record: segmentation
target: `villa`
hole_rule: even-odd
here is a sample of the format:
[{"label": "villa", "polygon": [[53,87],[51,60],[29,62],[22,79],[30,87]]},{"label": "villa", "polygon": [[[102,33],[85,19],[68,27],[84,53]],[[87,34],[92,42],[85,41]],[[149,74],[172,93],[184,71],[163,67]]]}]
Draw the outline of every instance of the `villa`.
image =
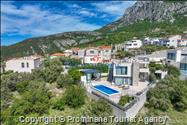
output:
[{"label": "villa", "polygon": [[167,55],[166,64],[175,66],[176,67],[180,69],[181,70],[187,70],[187,46],[186,48],[180,49],[175,49],[169,50],[167,51]]},{"label": "villa", "polygon": [[146,58],[141,58],[143,59],[135,60],[131,59],[123,61],[116,61],[112,62],[112,63],[109,69],[108,81],[115,85],[119,86],[124,85],[129,85],[136,86],[138,85],[140,81],[144,81],[148,80],[149,70],[148,66],[149,62]]},{"label": "villa", "polygon": [[127,49],[140,48],[142,45],[142,41],[140,40],[130,40],[132,41],[128,41],[125,45],[126,50]]},{"label": "villa", "polygon": [[42,67],[42,57],[40,56],[32,55],[34,56],[30,56],[18,58],[14,58],[6,61],[5,71],[21,72],[32,72],[33,69],[37,69]]}]

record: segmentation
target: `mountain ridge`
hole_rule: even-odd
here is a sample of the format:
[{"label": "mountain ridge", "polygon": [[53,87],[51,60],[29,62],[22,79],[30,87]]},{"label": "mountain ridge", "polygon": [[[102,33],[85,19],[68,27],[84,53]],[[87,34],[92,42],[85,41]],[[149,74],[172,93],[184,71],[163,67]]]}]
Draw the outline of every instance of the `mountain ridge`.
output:
[{"label": "mountain ridge", "polygon": [[[105,26],[97,30],[93,31],[78,31],[61,33],[45,36],[33,38],[26,39],[21,42],[8,46],[1,46],[1,57],[4,59],[15,57],[24,56],[34,54],[39,54],[43,55],[51,53],[56,52],[62,51],[73,46],[78,46],[90,44],[95,44],[93,45],[102,44],[113,44],[127,40],[134,36],[138,35],[138,37],[145,35],[149,30],[153,30],[158,27],[161,27],[160,30],[166,34],[174,33],[180,33],[184,30],[187,30],[187,25],[185,22],[186,17],[182,15],[187,14],[187,2],[176,2],[152,1],[138,1],[131,7],[127,8],[124,14],[120,19]],[[167,31],[169,27],[164,27],[166,24],[172,28],[172,24],[174,25],[173,29],[179,28],[177,32],[173,31],[174,32]],[[177,19],[174,15],[181,14],[182,19],[180,19],[180,15]],[[162,14],[161,9],[165,11],[166,14]],[[163,26],[166,30],[162,31]],[[139,26],[142,29],[138,29]]]}]

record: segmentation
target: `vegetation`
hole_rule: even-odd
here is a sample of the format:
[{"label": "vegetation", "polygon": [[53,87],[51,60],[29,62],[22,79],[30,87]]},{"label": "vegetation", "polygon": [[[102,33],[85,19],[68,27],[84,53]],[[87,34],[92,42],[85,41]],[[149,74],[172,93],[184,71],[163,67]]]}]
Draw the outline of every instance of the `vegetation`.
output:
[{"label": "vegetation", "polygon": [[131,52],[127,51],[117,51],[116,56],[118,58],[122,59],[126,57],[133,57],[135,55]]},{"label": "vegetation", "polygon": [[65,104],[73,108],[76,108],[82,106],[85,102],[85,95],[84,91],[81,87],[77,86],[70,86],[70,88],[69,86],[65,92],[64,98]]},{"label": "vegetation", "polygon": [[187,95],[186,93],[187,89],[187,85],[186,83],[187,81],[182,81],[175,77],[171,75],[169,76],[157,83],[156,87],[152,89],[148,92],[148,98],[149,106],[164,111],[168,110],[169,108],[173,108],[179,111],[184,111],[187,107],[186,108],[187,102]]},{"label": "vegetation", "polygon": [[148,54],[151,54],[153,52],[163,50],[168,48],[164,46],[148,45],[145,45],[141,47],[140,50],[144,51]]},{"label": "vegetation", "polygon": [[122,106],[125,106],[125,104],[129,103],[132,99],[133,101],[133,97],[127,96],[129,95],[123,95],[125,96],[121,96],[121,97],[118,104]]},{"label": "vegetation", "polygon": [[97,100],[99,101],[92,101],[92,103],[87,107],[86,108],[84,113],[86,116],[101,117],[107,117],[112,115],[112,109],[108,103],[106,101],[102,100]]},{"label": "vegetation", "polygon": [[108,71],[108,65],[104,64],[95,64],[97,65],[89,64],[85,64],[83,65],[74,67],[74,69],[95,69],[101,72],[102,73],[107,73]]}]

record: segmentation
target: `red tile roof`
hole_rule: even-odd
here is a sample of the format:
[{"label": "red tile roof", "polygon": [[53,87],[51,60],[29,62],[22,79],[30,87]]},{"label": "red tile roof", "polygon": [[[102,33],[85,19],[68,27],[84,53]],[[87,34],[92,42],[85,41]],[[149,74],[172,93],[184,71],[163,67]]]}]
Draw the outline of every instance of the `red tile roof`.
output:
[{"label": "red tile roof", "polygon": [[98,46],[99,49],[105,50],[112,49],[112,47],[110,46],[106,46],[102,45],[104,46]]},{"label": "red tile roof", "polygon": [[61,53],[54,53],[49,56],[65,56],[65,54]]}]

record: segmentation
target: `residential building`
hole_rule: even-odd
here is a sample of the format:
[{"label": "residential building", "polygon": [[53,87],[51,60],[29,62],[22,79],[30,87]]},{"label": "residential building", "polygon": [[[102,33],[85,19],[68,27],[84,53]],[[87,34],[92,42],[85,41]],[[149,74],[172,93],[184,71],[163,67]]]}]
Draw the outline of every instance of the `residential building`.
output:
[{"label": "residential building", "polygon": [[181,47],[187,47],[187,35],[182,35],[181,37],[181,41],[180,39],[177,44],[179,44],[176,46]]},{"label": "residential building", "polygon": [[184,70],[187,71],[187,47],[183,48],[177,49],[172,49],[167,51],[167,55],[166,64],[175,66],[176,67],[180,69],[180,70]]},{"label": "residential building", "polygon": [[83,58],[83,63],[87,63],[92,64],[102,63],[103,61],[103,60],[100,54],[101,53],[100,49],[92,47],[87,48],[85,50],[85,54]]},{"label": "residential building", "polygon": [[144,59],[134,60],[132,59],[120,61],[113,61],[111,65],[110,66],[109,70],[108,81],[115,85],[119,86],[122,85],[128,85],[137,86],[140,81],[144,81],[148,80],[149,72],[149,70],[148,65],[149,61]]},{"label": "residential building", "polygon": [[144,45],[152,45],[163,46],[167,46],[167,45],[169,41],[168,39],[160,38],[150,38],[148,37],[144,39],[143,42]]},{"label": "residential building", "polygon": [[127,49],[140,48],[142,45],[142,41],[140,40],[130,40],[132,41],[128,41],[125,45],[126,50]]},{"label": "residential building", "polygon": [[33,69],[36,69],[41,68],[42,64],[42,57],[40,56],[27,56],[29,57],[14,58],[6,61],[6,64],[5,71],[9,71],[10,70],[16,72],[32,72]]},{"label": "residential building", "polygon": [[65,54],[63,53],[54,53],[50,55],[50,58],[53,59],[54,58],[65,57]]},{"label": "residential building", "polygon": [[112,47],[110,46],[100,46],[98,47],[100,50],[100,55],[102,58],[103,62],[110,62],[112,54]]},{"label": "residential building", "polygon": [[178,42],[182,41],[181,40],[181,35],[173,35],[168,37],[169,42],[167,43],[167,47],[175,47],[175,49],[178,45]]}]

